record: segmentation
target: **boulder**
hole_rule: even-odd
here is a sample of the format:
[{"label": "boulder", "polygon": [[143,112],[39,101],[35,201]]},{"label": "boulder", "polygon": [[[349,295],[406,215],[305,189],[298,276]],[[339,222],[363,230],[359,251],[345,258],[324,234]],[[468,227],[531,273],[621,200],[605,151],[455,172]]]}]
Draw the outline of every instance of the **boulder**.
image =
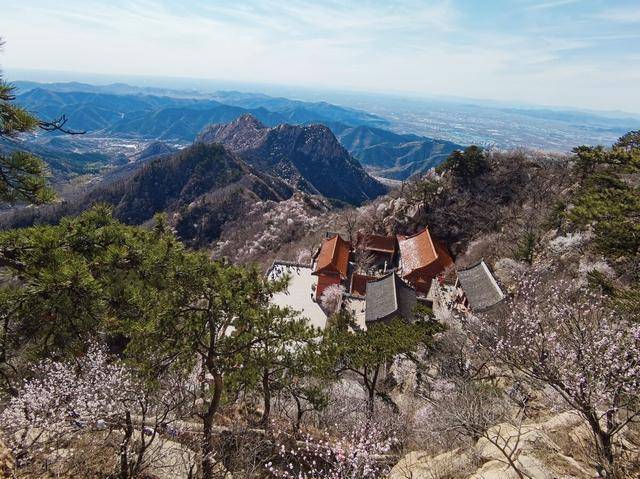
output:
[{"label": "boulder", "polygon": [[524,425],[519,429],[511,424],[498,424],[487,431],[487,437],[480,438],[473,447],[467,450],[458,449],[433,456],[419,451],[407,454],[393,468],[389,477],[393,479],[442,479],[449,478],[486,479],[518,479],[518,474],[509,465],[501,447],[509,454],[512,450],[511,458],[519,469],[528,477],[536,479],[578,479],[598,477],[597,471],[590,466],[568,455],[569,451],[563,451],[553,438],[567,437],[571,441],[583,440],[589,432],[580,416],[571,411],[554,416],[543,422]]},{"label": "boulder", "polygon": [[[494,426],[487,431],[487,436],[491,438],[491,442],[485,437],[480,438],[476,444],[475,449],[479,456],[488,461],[501,463],[505,467],[506,457],[495,444],[497,444],[508,453],[514,452],[511,456],[518,467],[525,473],[532,477],[541,479],[598,477],[596,471],[583,466],[574,459],[564,455],[562,450],[549,436],[543,427],[546,423],[523,426],[519,429],[510,424],[501,424]],[[546,426],[556,428],[563,424],[573,423],[573,417],[569,416],[552,421]],[[473,479],[488,478],[486,471],[478,471]]]},{"label": "boulder", "polygon": [[8,479],[14,477],[14,461],[13,456],[9,448],[0,440],[0,479]]},{"label": "boulder", "polygon": [[424,217],[425,209],[422,203],[412,205],[408,208],[406,214],[407,218],[411,221],[416,222],[420,220]]},{"label": "boulder", "polygon": [[[492,460],[482,465],[482,467],[476,471],[473,475],[469,476],[469,479],[519,479],[517,473],[512,469],[500,461]],[[545,478],[548,476],[531,476],[537,479]]]},{"label": "boulder", "polygon": [[392,469],[389,475],[389,479],[445,479],[455,477],[464,477],[464,471],[471,471],[475,469],[474,458],[470,452],[462,449],[457,449],[434,456],[430,456],[423,452],[418,451],[412,452],[403,457]]}]

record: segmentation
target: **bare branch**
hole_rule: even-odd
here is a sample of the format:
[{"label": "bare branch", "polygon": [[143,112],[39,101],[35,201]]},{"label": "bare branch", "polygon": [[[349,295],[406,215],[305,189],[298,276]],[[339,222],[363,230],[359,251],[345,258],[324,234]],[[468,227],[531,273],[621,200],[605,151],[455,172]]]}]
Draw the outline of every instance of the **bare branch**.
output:
[{"label": "bare branch", "polygon": [[67,116],[63,114],[59,117],[51,121],[39,121],[38,126],[41,129],[48,132],[57,131],[70,135],[82,135],[86,133],[86,131],[79,131],[71,130],[64,127],[68,121]]}]

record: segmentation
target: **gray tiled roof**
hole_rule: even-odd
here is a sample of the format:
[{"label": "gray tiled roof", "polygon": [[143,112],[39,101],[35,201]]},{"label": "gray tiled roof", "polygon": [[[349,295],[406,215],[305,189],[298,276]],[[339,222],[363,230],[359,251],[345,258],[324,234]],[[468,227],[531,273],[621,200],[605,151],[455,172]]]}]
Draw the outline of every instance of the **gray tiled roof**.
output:
[{"label": "gray tiled roof", "polygon": [[502,301],[505,297],[496,281],[485,262],[482,260],[470,268],[457,271],[458,278],[462,288],[469,302],[471,309],[478,311],[486,309]]},{"label": "gray tiled roof", "polygon": [[395,316],[401,316],[410,320],[414,318],[413,311],[417,303],[416,292],[402,281],[394,272],[384,277],[367,283],[366,292],[366,302],[365,321],[388,320]]}]

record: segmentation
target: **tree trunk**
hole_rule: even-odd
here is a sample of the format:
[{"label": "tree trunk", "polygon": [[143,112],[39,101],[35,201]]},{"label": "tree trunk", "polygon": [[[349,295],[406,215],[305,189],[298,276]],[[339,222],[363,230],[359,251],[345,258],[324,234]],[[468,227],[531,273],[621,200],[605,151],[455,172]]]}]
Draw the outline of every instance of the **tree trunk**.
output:
[{"label": "tree trunk", "polygon": [[264,369],[262,378],[263,398],[263,414],[260,422],[262,426],[266,428],[269,422],[271,407],[271,393],[269,377],[269,371],[266,369]]},{"label": "tree trunk", "polygon": [[147,411],[146,407],[142,407],[142,419],[143,429],[141,432],[140,445],[139,443],[137,457],[134,465],[130,470],[130,475],[132,478],[136,478],[140,476],[141,469],[143,468],[145,455],[147,450],[149,446],[155,439],[157,432],[158,427],[158,423],[156,420],[153,428],[153,432],[150,439],[147,441],[144,434],[144,425],[146,422],[147,415]]},{"label": "tree trunk", "polygon": [[222,392],[222,378],[217,372],[214,376],[214,387],[213,396],[203,417],[202,460],[202,479],[214,479],[215,472],[214,467],[214,458],[215,448],[213,442],[213,436],[214,418],[220,403]]},{"label": "tree trunk", "polygon": [[375,408],[375,390],[373,387],[369,387],[368,390],[367,408],[369,416],[369,417],[373,416],[373,415]]},{"label": "tree trunk", "polygon": [[296,419],[294,425],[294,432],[297,433],[299,432],[303,415],[304,411],[299,397],[295,394],[293,394],[293,397],[295,401],[296,405]]},{"label": "tree trunk", "polygon": [[369,380],[365,369],[365,384],[367,388],[368,392],[367,407],[369,418],[373,416],[375,408],[375,398],[376,386],[380,368],[379,364],[374,371],[373,377]]},{"label": "tree trunk", "polygon": [[585,414],[586,419],[590,426],[595,437],[598,451],[601,456],[607,463],[603,465],[609,476],[612,472],[614,467],[614,458],[611,435],[602,429],[599,419],[596,413],[589,412]]},{"label": "tree trunk", "polygon": [[129,479],[129,471],[128,448],[130,442],[133,435],[134,430],[130,412],[127,409],[126,413],[124,435],[123,439],[120,446],[120,479]]},{"label": "tree trunk", "polygon": [[611,437],[606,432],[601,430],[597,436],[598,444],[601,454],[606,461],[607,462],[606,466],[609,472],[613,472],[612,471],[614,464],[614,458]]}]

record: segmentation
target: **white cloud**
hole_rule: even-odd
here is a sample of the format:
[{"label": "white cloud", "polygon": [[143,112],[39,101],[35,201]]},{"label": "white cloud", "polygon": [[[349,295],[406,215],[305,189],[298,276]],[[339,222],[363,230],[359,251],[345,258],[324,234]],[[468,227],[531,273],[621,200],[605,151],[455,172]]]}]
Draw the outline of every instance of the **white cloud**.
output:
[{"label": "white cloud", "polygon": [[[632,90],[640,74],[636,47],[616,54],[600,55],[598,48],[602,42],[621,41],[630,44],[640,35],[635,30],[592,28],[586,15],[563,22],[539,21],[524,25],[498,25],[498,17],[482,28],[476,27],[477,11],[463,10],[451,0],[375,2],[371,0],[357,2],[294,0],[284,2],[272,0],[230,3],[219,0],[202,5],[180,4],[170,7],[158,0],[137,0],[123,3],[69,2],[63,9],[41,0],[26,4],[1,2],[0,32],[8,41],[0,63],[10,68],[33,68],[114,74],[186,77],[330,87],[491,98],[588,107],[640,109],[640,99]],[[570,2],[552,1],[536,4],[543,12]]]},{"label": "white cloud", "polygon": [[577,3],[582,0],[553,0],[549,1],[535,1],[532,5],[528,6],[528,10],[543,10],[556,8],[568,5]]},{"label": "white cloud", "polygon": [[631,24],[640,23],[640,7],[631,7],[629,8],[614,8],[603,11],[598,14],[598,18],[608,21]]}]

